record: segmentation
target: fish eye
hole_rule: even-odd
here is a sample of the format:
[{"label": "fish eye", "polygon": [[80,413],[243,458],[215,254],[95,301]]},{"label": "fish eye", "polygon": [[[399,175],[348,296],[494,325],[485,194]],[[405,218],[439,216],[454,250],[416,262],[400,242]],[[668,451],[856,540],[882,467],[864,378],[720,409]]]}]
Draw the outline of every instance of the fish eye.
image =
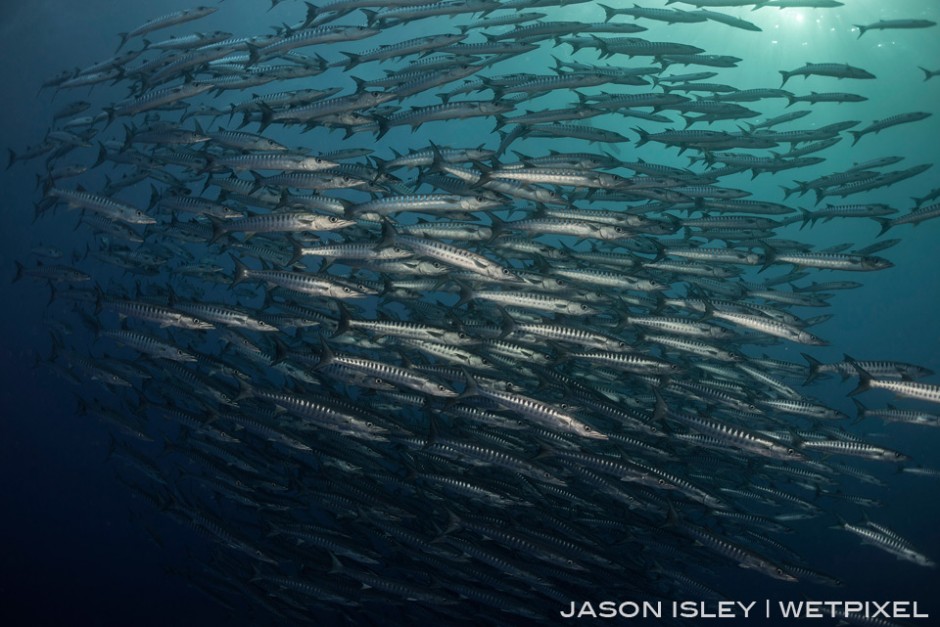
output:
[{"label": "fish eye", "polygon": [[584,311],[588,310],[588,306],[583,304],[581,306],[581,310]]},{"label": "fish eye", "polygon": [[481,195],[475,197],[475,200],[479,202],[484,202],[488,199],[487,198]]},{"label": "fish eye", "polygon": [[372,422],[368,422],[366,423],[367,427],[372,428],[374,426]]},{"label": "fish eye", "polygon": [[438,385],[438,390],[440,391],[444,391],[446,390],[445,386],[441,385]]},{"label": "fish eye", "polygon": [[793,448],[788,448],[787,450],[787,454],[789,455],[793,455],[795,452]]},{"label": "fish eye", "polygon": [[665,480],[661,478],[660,477],[657,481],[658,484],[661,485],[665,485]]},{"label": "fish eye", "polygon": [[334,223],[338,222],[337,221],[337,218],[334,216],[329,218],[329,222]]},{"label": "fish eye", "polygon": [[584,428],[585,432],[592,432],[592,428],[589,426],[585,426]]}]

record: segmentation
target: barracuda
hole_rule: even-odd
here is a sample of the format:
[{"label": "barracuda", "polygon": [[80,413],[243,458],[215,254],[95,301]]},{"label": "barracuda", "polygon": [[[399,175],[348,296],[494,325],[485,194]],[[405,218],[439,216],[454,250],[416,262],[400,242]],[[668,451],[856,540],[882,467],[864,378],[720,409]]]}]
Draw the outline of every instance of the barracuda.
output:
[{"label": "barracuda", "polygon": [[326,170],[337,167],[337,163],[321,158],[297,154],[297,155],[278,153],[274,154],[251,154],[228,157],[210,158],[207,165],[207,169],[217,170],[231,170],[236,172],[251,170],[272,170],[310,172]]},{"label": "barracuda", "polygon": [[214,242],[226,234],[233,232],[260,233],[284,233],[308,231],[316,232],[337,230],[356,225],[355,221],[345,219],[330,215],[320,215],[303,212],[281,212],[269,214],[229,220],[223,222],[213,221],[213,231],[210,243]]},{"label": "barracuda", "polygon": [[780,460],[795,461],[806,459],[800,452],[791,447],[766,437],[732,426],[690,414],[679,414],[670,412],[668,417],[697,431],[714,437],[727,446],[755,453],[761,456]]},{"label": "barracuda", "polygon": [[493,401],[499,405],[518,413],[526,419],[551,429],[574,433],[585,438],[606,440],[607,436],[556,407],[527,396],[503,391],[478,384],[469,374],[465,374],[467,384],[467,388],[461,396],[466,397],[480,396]]},{"label": "barracuda", "polygon": [[390,196],[351,206],[347,209],[347,214],[352,216],[370,213],[385,215],[408,211],[429,212],[437,213],[444,212],[468,212],[481,211],[498,207],[503,204],[500,200],[481,195],[473,196],[466,196],[454,194],[428,194],[426,195]]},{"label": "barracuda", "polygon": [[871,389],[882,389],[890,391],[899,396],[918,399],[934,403],[940,403],[940,385],[934,384],[910,381],[881,380],[875,379],[856,362],[850,358],[847,359],[859,374],[859,385],[849,393],[850,397]]},{"label": "barracuda", "polygon": [[801,75],[805,78],[811,75],[825,76],[834,77],[840,79],[846,78],[859,79],[875,79],[874,75],[864,69],[851,66],[847,64],[823,63],[807,63],[802,67],[795,70],[787,71],[779,71],[783,78],[781,86],[787,82],[787,80],[793,76]]},{"label": "barracuda", "polygon": [[788,573],[781,567],[760,555],[724,539],[702,528],[685,524],[681,529],[703,545],[736,562],[743,568],[752,569],[780,580],[791,582],[797,581],[796,577]]},{"label": "barracuda", "polygon": [[802,329],[770,319],[753,315],[730,312],[716,311],[712,315],[717,318],[727,320],[735,324],[759,331],[776,337],[780,337],[800,344],[817,345],[826,345],[827,342]]},{"label": "barracuda", "polygon": [[200,319],[191,314],[187,316],[185,312],[170,308],[143,302],[110,300],[105,300],[102,294],[99,290],[96,311],[107,309],[117,312],[119,316],[137,318],[157,323],[161,327],[174,327],[197,330],[205,330],[215,328],[212,323]]},{"label": "barracuda", "polygon": [[515,336],[525,334],[542,338],[572,343],[581,346],[613,351],[622,351],[627,349],[626,343],[618,338],[594,332],[587,329],[553,324],[518,324],[507,318],[504,324],[504,329],[509,336]]},{"label": "barracuda", "polygon": [[368,297],[368,293],[362,290],[362,285],[357,289],[320,275],[289,271],[265,270],[251,270],[237,259],[233,258],[236,268],[232,284],[234,286],[246,281],[258,280],[293,291],[314,296],[326,296],[339,299],[356,299]]},{"label": "barracuda", "polygon": [[477,253],[428,238],[424,238],[395,234],[390,225],[386,222],[385,236],[379,247],[394,245],[399,245],[409,249],[421,256],[439,260],[444,263],[502,282],[513,283],[521,283],[522,279],[509,269]]},{"label": "barracuda", "polygon": [[150,20],[128,32],[120,33],[121,41],[117,49],[121,49],[128,39],[144,35],[154,31],[200,19],[216,12],[217,8],[200,6],[192,8],[186,9],[167,14]]},{"label": "barracuda", "polygon": [[937,567],[934,562],[914,549],[908,542],[896,534],[877,524],[870,521],[865,522],[867,526],[853,525],[842,520],[840,525],[836,527],[850,532],[862,538],[863,542],[884,550],[900,559],[912,562],[920,566],[932,568]]},{"label": "barracuda", "polygon": [[631,233],[626,227],[601,223],[594,223],[587,220],[573,220],[557,218],[532,218],[530,219],[507,222],[502,225],[505,229],[546,234],[550,233],[602,240],[614,240],[628,237]]},{"label": "barracuda", "polygon": [[483,290],[475,291],[465,290],[461,297],[461,303],[471,300],[482,300],[499,303],[511,307],[518,307],[540,311],[585,316],[599,312],[594,307],[582,302],[540,294],[527,294],[514,291],[493,291]]},{"label": "barracuda", "polygon": [[700,338],[725,339],[732,337],[732,333],[726,329],[708,323],[692,321],[676,317],[642,317],[628,316],[623,319],[628,324],[645,327],[649,327],[670,333]]},{"label": "barracuda", "polygon": [[820,451],[826,454],[842,454],[860,457],[867,459],[894,462],[908,460],[908,456],[900,452],[870,444],[861,442],[834,440],[811,440],[800,443],[799,447],[804,450],[811,450]]},{"label": "barracuda", "polygon": [[256,46],[249,46],[250,59],[249,65],[256,64],[269,58],[281,56],[286,52],[297,48],[331,43],[353,41],[364,39],[379,33],[377,29],[365,27],[333,25],[300,30],[260,47]]},{"label": "barracuda", "polygon": [[892,20],[883,20],[867,25],[855,25],[859,32],[859,39],[868,30],[905,29],[914,29],[934,27],[937,23],[931,20],[913,19],[894,19]]},{"label": "barracuda", "polygon": [[611,189],[623,187],[629,184],[628,180],[615,175],[604,173],[587,173],[582,170],[575,170],[543,167],[531,168],[496,169],[485,172],[481,182],[495,178],[521,181],[532,183],[544,183],[556,185],[563,185],[575,187]]},{"label": "barracuda", "polygon": [[155,357],[184,362],[196,362],[196,357],[180,348],[171,345],[145,334],[132,331],[119,330],[117,331],[102,331],[100,335],[114,340],[119,343],[126,345],[141,353]]},{"label": "barracuda", "polygon": [[386,429],[372,422],[364,415],[355,415],[341,405],[333,405],[320,400],[308,399],[295,395],[251,389],[250,393],[281,407],[285,411],[295,415],[317,426],[336,431],[343,434],[370,440],[380,441],[385,440]]},{"label": "barracuda", "polygon": [[48,197],[65,202],[69,207],[92,211],[112,220],[116,220],[130,224],[156,224],[157,220],[133,206],[118,202],[108,197],[90,193],[82,190],[70,190],[55,188],[50,188],[46,193]]},{"label": "barracuda", "polygon": [[198,319],[202,319],[231,327],[248,329],[263,332],[276,332],[277,328],[263,321],[254,318],[246,312],[220,305],[204,303],[173,303],[174,308],[194,316]]},{"label": "barracuda", "polygon": [[612,367],[617,370],[649,375],[665,375],[676,374],[679,368],[676,364],[654,358],[626,353],[602,351],[598,352],[577,352],[564,354],[566,358],[586,361]]},{"label": "barracuda", "polygon": [[325,343],[321,343],[321,360],[317,368],[322,369],[329,365],[335,364],[360,371],[366,374],[376,376],[395,384],[404,386],[432,396],[447,398],[456,398],[459,394],[455,391],[438,382],[421,376],[406,368],[361,358],[338,355],[333,354]]}]

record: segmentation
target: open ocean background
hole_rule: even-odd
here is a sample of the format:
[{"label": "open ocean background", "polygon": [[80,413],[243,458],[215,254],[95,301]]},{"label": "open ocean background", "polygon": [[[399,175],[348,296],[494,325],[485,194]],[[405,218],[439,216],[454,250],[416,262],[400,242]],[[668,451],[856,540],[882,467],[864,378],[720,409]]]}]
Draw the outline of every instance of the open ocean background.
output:
[{"label": "open ocean background", "polygon": [[[227,611],[187,582],[213,550],[211,541],[132,498],[107,460],[111,428],[76,412],[76,389],[36,363],[51,353],[46,286],[28,279],[11,285],[15,260],[26,261],[37,243],[84,251],[85,229],[73,230],[76,218],[63,211],[33,222],[33,207],[40,197],[35,178],[43,172],[42,157],[0,172],[0,499],[0,625],[201,625],[257,625],[257,614]],[[740,88],[779,87],[779,70],[795,69],[807,62],[837,62],[862,67],[878,76],[874,82],[792,77],[785,87],[793,92],[850,91],[870,97],[866,103],[814,105],[813,126],[850,119],[868,122],[908,111],[932,111],[933,117],[864,137],[853,149],[848,138],[825,153],[826,162],[806,176],[799,170],[751,177],[749,172],[724,179],[721,184],[753,191],[755,197],[781,202],[780,186],[887,155],[905,156],[898,168],[933,162],[924,175],[844,201],[885,203],[905,213],[914,205],[910,197],[925,195],[940,184],[940,77],[925,82],[919,66],[940,70],[940,29],[872,31],[859,38],[852,25],[905,17],[940,21],[940,5],[934,0],[848,0],[838,9],[717,9],[752,20],[764,29],[758,34],[711,23],[666,25],[645,20],[643,38],[693,44],[711,53],[741,56],[745,61],[714,79]],[[0,3],[0,147],[19,151],[40,141],[50,127],[53,111],[72,97],[103,104],[127,95],[113,88],[80,89],[53,98],[51,89],[36,96],[41,82],[66,68],[83,67],[113,55],[118,35],[156,16],[192,6],[180,1],[37,0]],[[904,241],[882,254],[895,264],[891,269],[869,273],[816,273],[813,280],[859,280],[863,287],[838,293],[830,302],[831,319],[812,330],[831,344],[808,351],[823,361],[837,361],[846,353],[858,359],[905,361],[940,372],[940,220],[916,226],[899,226],[886,234]],[[815,567],[845,581],[840,589],[778,582],[723,562],[715,567],[725,581],[708,582],[732,599],[916,600],[940,622],[939,570],[920,568],[860,543],[854,535],[829,528],[828,515],[802,524],[785,540]],[[940,479],[896,474],[894,464],[857,462],[889,484],[883,489],[856,483],[854,493],[884,501],[871,517],[897,531],[930,558],[940,561]],[[377,156],[426,145],[428,136],[441,145],[468,146],[492,128],[490,120],[430,124],[413,133],[397,127],[377,143],[363,133],[343,142],[341,133],[319,129],[301,136],[274,126],[266,134],[321,153],[349,146],[375,147]],[[197,23],[153,33],[155,41],[174,34],[221,29],[242,35],[271,32],[270,27],[303,19],[303,4],[286,0],[269,12],[267,0],[225,0],[217,13]],[[940,432],[936,429],[870,420],[850,427],[874,442],[908,453],[916,465],[940,469]],[[823,248],[843,242],[862,247],[875,241],[879,226],[871,220],[835,220],[799,231],[796,225],[779,233]],[[828,378],[808,388],[821,402],[855,416],[848,394],[855,382]],[[639,149],[625,142],[614,156],[687,167],[687,158],[653,143]],[[396,28],[392,41],[452,30],[470,17],[432,19]],[[604,13],[594,2],[549,11],[549,18],[602,22]],[[801,347],[784,342],[766,349],[774,357],[802,363]],[[550,72],[522,56],[499,66],[498,71]],[[342,50],[368,49],[384,41],[381,37],[327,48],[330,61]],[[597,123],[635,138],[629,127],[659,128],[641,120],[624,120],[617,129],[608,122]],[[883,407],[892,396],[875,391],[860,396],[868,407]],[[767,118],[784,112],[785,101],[773,100],[758,104]],[[145,205],[150,190],[142,186],[122,198]],[[838,503],[830,508],[856,522],[859,508]],[[398,62],[364,66],[353,74],[371,75]],[[540,602],[552,625],[563,608]],[[925,403],[900,400],[898,406],[936,410]],[[538,102],[562,105],[568,98],[557,94]],[[525,152],[537,153],[539,139],[524,142]],[[574,57],[586,63],[596,58],[590,49]],[[571,150],[599,150],[571,139]],[[665,7],[664,3],[642,0],[641,7]],[[558,47],[553,54],[571,57],[569,47]],[[710,69],[671,67],[669,73]],[[810,195],[791,203],[812,206]],[[646,66],[648,59],[634,59],[626,64]],[[317,85],[324,77],[294,82]],[[107,132],[123,137],[118,123]],[[408,104],[433,104],[431,97]],[[362,23],[356,14],[343,22]],[[611,7],[634,5],[610,0]],[[550,58],[541,50],[533,58]]]}]

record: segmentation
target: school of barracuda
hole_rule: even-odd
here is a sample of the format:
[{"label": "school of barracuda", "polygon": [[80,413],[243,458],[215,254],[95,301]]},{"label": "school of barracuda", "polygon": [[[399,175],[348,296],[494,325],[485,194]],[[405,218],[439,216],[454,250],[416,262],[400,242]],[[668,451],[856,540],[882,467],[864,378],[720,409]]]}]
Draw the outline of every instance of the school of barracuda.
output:
[{"label": "school of barracuda", "polygon": [[[37,246],[15,275],[49,284],[53,353],[45,364],[74,386],[86,414],[107,422],[115,435],[110,459],[134,494],[218,543],[217,557],[189,573],[192,583],[229,608],[245,602],[282,623],[320,619],[491,624],[547,620],[574,601],[604,597],[722,599],[729,591],[711,588],[714,570],[737,565],[779,580],[838,585],[839,574],[786,547],[785,534],[801,519],[853,533],[862,542],[919,566],[935,565],[910,542],[877,520],[877,500],[852,494],[862,483],[879,484],[878,464],[935,477],[938,471],[848,426],[849,417],[813,398],[813,384],[852,377],[858,417],[937,427],[940,386],[919,380],[934,373],[918,365],[878,359],[820,363],[811,348],[828,344],[813,331],[838,291],[863,286],[844,273],[890,269],[888,238],[823,251],[777,234],[792,223],[810,229],[821,220],[875,220],[890,234],[940,215],[940,189],[925,190],[913,208],[867,202],[865,193],[919,177],[932,166],[889,155],[834,172],[826,167],[827,149],[930,117],[931,111],[903,110],[882,120],[812,124],[817,107],[877,98],[870,72],[832,58],[766,72],[783,84],[745,90],[721,83],[723,72],[745,61],[682,43],[682,28],[762,29],[721,7],[844,9],[841,2],[698,0],[663,6],[602,7],[608,21],[590,24],[549,18],[580,2],[500,0],[337,0],[323,5],[274,0],[279,18],[295,20],[253,37],[193,28],[226,6],[173,12],[122,34],[114,58],[48,79],[42,94],[91,96],[61,106],[44,141],[10,153],[9,167],[43,160],[33,239],[39,244],[44,224],[80,221],[72,252]],[[784,198],[756,197],[721,180],[742,172],[773,177]],[[645,144],[662,144],[691,159],[688,169],[644,159]],[[932,28],[935,23],[913,18],[858,25],[859,35],[878,30]],[[805,353],[805,364],[761,357],[764,347],[784,342]],[[901,407],[861,404],[868,389],[885,389],[904,399]],[[770,120],[760,114],[761,102],[781,98],[800,106]],[[435,141],[436,132],[470,128],[460,145]],[[501,64],[524,55],[532,73],[502,73]],[[828,509],[846,501],[857,506],[856,518],[842,521]],[[423,37],[395,39],[402,25],[436,29]],[[72,329],[84,325],[96,334],[92,346],[73,339]],[[809,76],[834,90],[805,93],[798,82]],[[343,147],[352,136],[372,137],[372,149]],[[567,97],[567,107],[544,106],[548,94]]]}]

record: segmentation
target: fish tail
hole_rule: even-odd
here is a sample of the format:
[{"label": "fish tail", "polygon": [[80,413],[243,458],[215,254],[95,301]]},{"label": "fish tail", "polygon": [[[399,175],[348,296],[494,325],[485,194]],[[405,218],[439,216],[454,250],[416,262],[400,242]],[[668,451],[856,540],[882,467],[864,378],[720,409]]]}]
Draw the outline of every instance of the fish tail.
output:
[{"label": "fish tail", "polygon": [[878,234],[879,237],[888,231],[893,225],[892,221],[888,219],[879,217],[873,217],[872,219],[879,223],[880,227],[880,230]]},{"label": "fish tail", "polygon": [[316,370],[321,370],[334,362],[335,358],[334,354],[328,345],[324,336],[320,335],[320,344],[319,361],[313,369]]},{"label": "fish tail", "polygon": [[845,360],[855,369],[859,377],[859,385],[846,396],[851,397],[871,389],[871,385],[873,379],[872,375],[860,367],[856,361],[848,355],[844,355]]},{"label": "fish tail", "polygon": [[99,149],[97,158],[91,168],[95,168],[103,163],[107,160],[108,153],[103,143],[99,142]]},{"label": "fish tail", "polygon": [[[263,132],[272,122],[274,113],[273,109],[265,103],[262,102],[258,104],[261,111],[261,118],[259,126],[259,132]],[[250,120],[248,111],[245,114],[245,120],[242,125],[243,128]]]},{"label": "fish tail", "polygon": [[289,268],[293,266],[298,263],[303,255],[303,248],[300,243],[292,239],[290,243],[291,243],[292,247],[292,255],[285,266]]},{"label": "fish tail", "polygon": [[[817,206],[822,201],[826,193],[824,188],[815,188],[816,202]],[[804,191],[805,194],[805,190]]]},{"label": "fish tail", "polygon": [[235,273],[233,277],[232,285],[233,287],[250,278],[250,271],[247,266],[234,256],[230,255],[231,258],[235,266]]},{"label": "fish tail", "polygon": [[249,56],[248,66],[252,66],[257,64],[261,59],[260,50],[261,46],[251,43],[247,43],[248,52]]},{"label": "fish tail", "polygon": [[802,224],[799,230],[802,230],[806,225],[811,223],[815,223],[812,214],[806,209],[800,207],[797,209],[801,212],[802,218]]},{"label": "fish tail", "polygon": [[339,560],[334,553],[330,552],[329,553],[331,560],[331,567],[328,573],[331,574],[335,574],[347,572],[346,568]]},{"label": "fish tail", "polygon": [[338,303],[338,307],[340,316],[336,328],[330,337],[335,337],[349,331],[351,319],[348,309],[340,303]]},{"label": "fish tail", "polygon": [[807,385],[819,376],[820,368],[823,364],[817,359],[806,353],[800,353],[808,363],[809,369],[809,373],[803,385]]},{"label": "fish tail", "polygon": [[865,418],[867,409],[858,399],[854,398],[852,400],[856,408],[856,418],[855,423],[859,422]]},{"label": "fish tail", "polygon": [[[222,219],[209,215],[208,217],[212,226],[212,234],[209,241],[209,244],[213,244],[226,234],[227,230]],[[238,268],[238,263],[236,260],[236,268]],[[239,282],[243,279],[239,279]]]}]

